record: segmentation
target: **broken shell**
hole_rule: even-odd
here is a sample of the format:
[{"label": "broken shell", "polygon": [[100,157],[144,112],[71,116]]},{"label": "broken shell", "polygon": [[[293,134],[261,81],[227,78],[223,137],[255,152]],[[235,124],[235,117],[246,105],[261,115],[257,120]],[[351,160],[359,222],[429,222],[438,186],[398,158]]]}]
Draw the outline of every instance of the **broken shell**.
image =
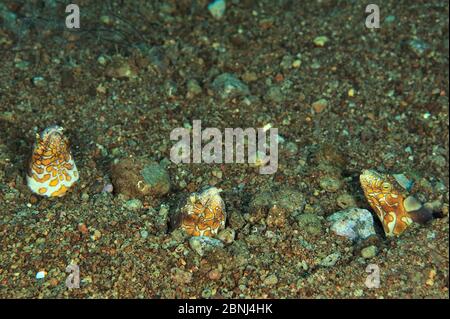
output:
[{"label": "broken shell", "polygon": [[28,172],[26,177],[28,186],[33,192],[42,196],[51,197],[60,197],[66,194],[67,190],[77,181],[79,177],[77,169],[71,153],[68,139],[64,136],[62,127],[56,125],[46,128],[40,135],[36,134],[36,140],[29,165]]},{"label": "broken shell", "polygon": [[220,195],[221,189],[211,187],[199,193],[195,193],[191,194],[185,204],[181,209],[179,225],[189,236],[207,236],[212,237],[217,235],[218,231],[224,228],[226,219],[225,205]]}]

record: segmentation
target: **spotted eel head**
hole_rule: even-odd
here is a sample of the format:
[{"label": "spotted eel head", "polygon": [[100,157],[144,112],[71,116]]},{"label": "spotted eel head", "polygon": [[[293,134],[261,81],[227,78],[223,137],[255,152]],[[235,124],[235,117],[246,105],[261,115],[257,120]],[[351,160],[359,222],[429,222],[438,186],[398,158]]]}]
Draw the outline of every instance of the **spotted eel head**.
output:
[{"label": "spotted eel head", "polygon": [[186,205],[182,208],[181,223],[181,227],[189,236],[207,236],[212,237],[217,234],[219,230],[224,228],[226,219],[225,206],[223,200],[219,194],[221,190],[214,187],[211,187],[199,193],[192,194],[188,199]]},{"label": "spotted eel head", "polygon": [[371,170],[364,170],[360,177],[360,182],[366,198],[372,208],[376,213],[383,225],[386,236],[396,236],[401,234],[412,222],[412,220],[404,206],[404,196],[398,189],[396,184],[389,175],[384,175]]},{"label": "spotted eel head", "polygon": [[70,155],[69,147],[69,143],[68,139],[64,135],[64,130],[62,127],[54,125],[45,129],[41,134],[37,134],[37,140],[34,149],[33,153],[40,155],[41,157],[46,151],[51,153],[53,155],[66,156]]},{"label": "spotted eel head", "polygon": [[27,184],[33,192],[43,196],[52,197],[58,197],[63,196],[66,192],[78,179],[78,172],[70,151],[69,141],[64,135],[64,128],[55,125],[47,128],[39,134],[36,135],[36,141],[34,145],[27,176]]},{"label": "spotted eel head", "polygon": [[381,174],[373,170],[364,170],[360,177],[360,182],[363,189],[365,193],[374,194],[374,193],[387,195],[400,195],[397,184],[387,175]]}]

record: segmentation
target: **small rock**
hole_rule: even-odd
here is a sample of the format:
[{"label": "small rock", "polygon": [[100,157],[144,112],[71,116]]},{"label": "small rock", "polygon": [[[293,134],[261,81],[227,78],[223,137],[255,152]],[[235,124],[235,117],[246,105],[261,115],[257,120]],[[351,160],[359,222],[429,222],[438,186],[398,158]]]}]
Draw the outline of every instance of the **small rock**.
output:
[{"label": "small rock", "polygon": [[212,84],[212,89],[217,95],[223,99],[227,99],[236,97],[241,96],[249,95],[250,93],[249,88],[243,83],[234,75],[229,73],[223,73],[215,78]]},{"label": "small rock", "polygon": [[111,193],[113,192],[113,185],[110,183],[107,184],[103,187],[102,192]]},{"label": "small rock", "polygon": [[106,56],[104,55],[100,55],[97,59],[97,61],[100,65],[105,66],[108,62],[108,60]]},{"label": "small rock", "polygon": [[138,199],[132,199],[127,201],[126,201],[124,205],[126,209],[133,210],[131,211],[136,211],[142,209],[143,205],[141,201]]},{"label": "small rock", "polygon": [[342,194],[338,196],[337,200],[337,204],[341,209],[345,209],[349,208],[356,207],[356,201],[354,197],[352,195],[348,194]]},{"label": "small rock", "polygon": [[78,230],[83,234],[88,234],[89,231],[87,226],[83,223],[80,223],[78,226]]},{"label": "small rock", "polygon": [[313,41],[316,46],[322,47],[329,41],[328,37],[324,36],[319,36],[315,38],[314,39]]},{"label": "small rock", "polygon": [[200,256],[204,256],[204,254],[213,250],[216,248],[221,248],[223,247],[223,243],[219,240],[211,237],[205,236],[195,236],[190,238],[189,243],[190,247]]},{"label": "small rock", "polygon": [[301,60],[297,59],[298,60],[294,60],[292,64],[292,67],[295,68],[299,68],[301,65]]},{"label": "small rock", "polygon": [[163,204],[162,204],[159,210],[159,211],[155,217],[155,221],[154,223],[156,227],[158,233],[166,233],[168,226],[169,207],[167,205]]},{"label": "small rock", "polygon": [[29,67],[30,66],[30,62],[26,61],[20,61],[16,63],[15,62],[15,67],[19,69],[20,70],[27,70]]},{"label": "small rock", "polygon": [[47,274],[47,272],[45,271],[39,271],[38,273],[37,271],[36,278],[37,280],[44,279]]},{"label": "small rock", "polygon": [[207,288],[203,290],[201,294],[202,298],[206,299],[211,297],[213,294],[212,290],[209,288]]},{"label": "small rock", "polygon": [[212,280],[217,280],[221,278],[221,273],[218,269],[215,269],[211,270],[208,274],[208,278]]},{"label": "small rock", "polygon": [[137,73],[134,67],[129,62],[129,61],[121,57],[115,57],[112,63],[106,68],[105,73],[106,76],[111,78],[124,79],[129,79],[137,77]]},{"label": "small rock", "polygon": [[102,234],[101,233],[99,230],[94,230],[94,232],[92,236],[91,235],[91,239],[95,241],[100,239]]},{"label": "small rock", "polygon": [[192,282],[192,273],[187,271],[184,271],[178,268],[172,268],[171,270],[172,278],[176,283],[183,284],[187,284],[191,282]]},{"label": "small rock", "polygon": [[243,74],[242,79],[246,82],[253,82],[259,79],[256,73],[255,72],[247,71]]},{"label": "small rock", "polygon": [[244,227],[246,222],[242,214],[238,212],[231,212],[229,218],[229,225],[234,229],[240,229]]},{"label": "small rock", "polygon": [[419,39],[411,39],[413,40],[409,40],[407,43],[410,49],[419,57],[421,57],[429,50],[430,46],[426,43],[423,41]]},{"label": "small rock", "polygon": [[314,235],[318,235],[322,233],[322,223],[320,219],[316,214],[310,213],[305,213],[297,216],[296,219],[301,230],[305,230],[308,234]]},{"label": "small rock", "polygon": [[37,76],[32,78],[32,82],[35,87],[42,87],[46,86],[47,82],[42,76]]},{"label": "small rock", "polygon": [[372,215],[367,209],[354,208],[349,209],[337,212],[328,217],[327,220],[332,223],[331,227],[331,231],[340,236],[343,236],[355,241],[363,240],[371,236],[375,235],[374,223]]},{"label": "small rock", "polygon": [[411,190],[414,183],[415,182],[409,179],[403,174],[394,174],[392,175],[398,184],[403,188],[409,192]]},{"label": "small rock", "polygon": [[81,196],[81,199],[83,202],[87,202],[88,201],[90,197],[88,193],[84,192],[83,192]]},{"label": "small rock", "polygon": [[178,92],[178,87],[177,85],[174,81],[170,80],[169,80],[164,83],[164,91],[166,96],[169,97],[174,97],[176,96]]},{"label": "small rock", "polygon": [[284,101],[285,97],[280,87],[278,86],[271,86],[268,90],[264,97],[265,100],[268,101],[278,103],[280,103]]},{"label": "small rock", "polygon": [[[252,224],[260,222],[259,221],[268,217],[269,213],[271,213],[272,222],[276,222],[274,218],[278,214],[281,219],[282,215],[282,211],[286,218],[290,215],[301,212],[305,205],[305,199],[303,193],[291,188],[286,188],[281,190],[267,191],[261,191],[255,194],[249,205],[249,213],[243,216]],[[272,209],[276,206],[275,210]]]},{"label": "small rock", "polygon": [[396,18],[394,15],[388,15],[384,20],[385,22],[390,23],[394,22]]},{"label": "small rock", "polygon": [[319,181],[319,183],[321,187],[322,188],[328,192],[337,192],[342,186],[342,182],[338,179],[334,177],[325,175],[326,176],[321,177]]},{"label": "small rock", "polygon": [[167,55],[163,46],[154,46],[152,47],[146,44],[139,44],[138,47],[140,51],[144,56],[140,63],[142,68],[145,68],[159,74],[165,74],[169,68],[170,63],[170,59],[168,55]]},{"label": "small rock", "polygon": [[187,92],[186,96],[189,100],[190,99],[202,93],[202,89],[198,82],[194,79],[189,79],[187,82],[186,87],[187,85]]},{"label": "small rock", "polygon": [[335,252],[337,253],[333,253],[327,256],[320,261],[320,265],[324,267],[332,267],[336,264],[340,257],[341,256],[339,252]]},{"label": "small rock", "polygon": [[144,239],[146,239],[148,236],[148,231],[146,230],[141,230],[140,232],[140,236]]},{"label": "small rock", "polygon": [[277,284],[278,283],[278,279],[276,275],[272,274],[268,276],[264,279],[264,285],[271,286],[273,286]]},{"label": "small rock", "polygon": [[234,229],[230,228],[227,228],[223,230],[217,235],[217,238],[226,244],[231,244],[234,240],[235,236],[235,232]]},{"label": "small rock", "polygon": [[114,187],[117,191],[117,192],[129,197],[143,197],[149,195],[155,197],[160,197],[168,193],[170,189],[170,179],[167,170],[158,164],[145,159],[146,158],[126,158],[113,165],[112,170],[112,179]]},{"label": "small rock", "polygon": [[361,256],[366,259],[368,259],[372,258],[376,256],[378,251],[377,247],[373,245],[366,247],[361,250]]},{"label": "small rock", "polygon": [[266,219],[266,223],[268,227],[269,228],[274,229],[284,228],[286,224],[286,210],[277,205],[273,205],[269,210]]},{"label": "small rock", "polygon": [[212,16],[217,19],[221,19],[223,16],[225,12],[226,7],[226,3],[225,0],[215,0],[208,5],[208,9]]},{"label": "small rock", "polygon": [[293,59],[291,55],[285,55],[284,57],[283,55],[282,62],[281,60],[280,65],[281,69],[286,70],[290,69],[292,67],[292,63]]},{"label": "small rock", "polygon": [[325,99],[322,99],[318,100],[313,103],[312,104],[312,108],[314,109],[315,113],[320,113],[327,108],[328,104],[328,101]]},{"label": "small rock", "polygon": [[100,15],[100,22],[105,25],[108,26],[112,26],[114,22],[113,18],[110,16],[106,15],[102,15],[101,17]]}]

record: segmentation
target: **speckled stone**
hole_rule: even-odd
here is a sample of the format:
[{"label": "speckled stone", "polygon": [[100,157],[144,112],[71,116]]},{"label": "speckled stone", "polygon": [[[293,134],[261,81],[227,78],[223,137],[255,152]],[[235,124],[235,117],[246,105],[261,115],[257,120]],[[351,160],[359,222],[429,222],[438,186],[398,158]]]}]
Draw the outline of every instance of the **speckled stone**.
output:
[{"label": "speckled stone", "polygon": [[366,259],[369,259],[374,257],[377,255],[378,249],[376,246],[372,245],[367,247],[366,247],[361,250],[361,256]]},{"label": "speckled stone", "polygon": [[374,227],[374,222],[372,214],[368,210],[364,209],[356,208],[352,208],[337,212],[328,217],[327,219],[331,224],[331,230],[338,235],[346,237],[355,241],[365,239],[376,234]]},{"label": "speckled stone", "polygon": [[195,251],[198,255],[203,256],[208,252],[212,251],[216,248],[222,248],[223,244],[220,240],[206,236],[195,236],[190,238],[189,243],[191,249]]}]

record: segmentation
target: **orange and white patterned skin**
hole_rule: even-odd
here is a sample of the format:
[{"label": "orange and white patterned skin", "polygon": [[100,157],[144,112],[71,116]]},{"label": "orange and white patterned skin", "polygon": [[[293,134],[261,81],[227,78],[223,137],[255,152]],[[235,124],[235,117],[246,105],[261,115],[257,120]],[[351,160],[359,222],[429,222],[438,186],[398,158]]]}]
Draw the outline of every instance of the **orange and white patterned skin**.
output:
[{"label": "orange and white patterned skin", "polygon": [[360,176],[360,182],[366,198],[373,209],[374,209],[383,225],[384,230],[387,237],[396,236],[400,235],[407,227],[413,223],[412,219],[405,208],[404,203],[405,197],[397,190],[389,179],[387,175],[383,175],[371,170],[365,170]]},{"label": "orange and white patterned skin", "polygon": [[27,177],[27,184],[33,192],[42,196],[51,197],[60,197],[66,194],[67,190],[77,181],[79,177],[77,169],[69,148],[69,142],[63,133],[63,128],[55,125],[47,128],[40,134],[35,135],[37,139],[34,146],[32,155],[29,166]]},{"label": "orange and white patterned skin", "polygon": [[216,235],[220,229],[224,229],[226,219],[225,206],[223,201],[219,194],[221,190],[214,187],[211,187],[199,194],[195,194],[191,195],[187,204],[182,208],[181,227],[189,236],[205,236],[212,237]]}]

